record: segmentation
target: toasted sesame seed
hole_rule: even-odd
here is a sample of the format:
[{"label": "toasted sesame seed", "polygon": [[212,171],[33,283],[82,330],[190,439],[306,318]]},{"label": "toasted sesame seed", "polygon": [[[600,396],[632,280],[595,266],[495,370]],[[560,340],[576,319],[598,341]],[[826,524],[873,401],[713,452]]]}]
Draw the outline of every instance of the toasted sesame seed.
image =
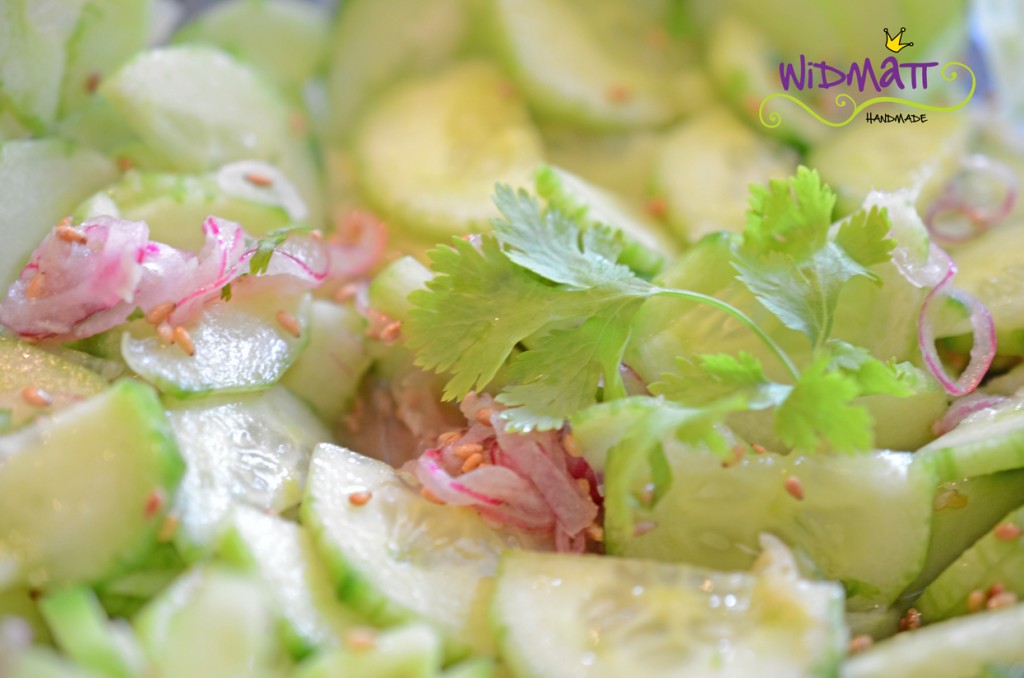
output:
[{"label": "toasted sesame seed", "polygon": [[149,323],[156,325],[163,323],[175,309],[176,305],[174,302],[168,301],[153,306],[144,316],[144,320]]},{"label": "toasted sesame seed", "polygon": [[23,400],[30,405],[37,407],[46,407],[53,404],[53,398],[46,390],[34,385],[24,386],[20,393]]},{"label": "toasted sesame seed", "polygon": [[562,438],[562,444],[567,454],[573,457],[581,457],[582,455],[575,437],[572,433],[567,433]]},{"label": "toasted sesame seed", "polygon": [[159,490],[155,490],[148,495],[144,510],[145,517],[150,518],[154,517],[164,504],[164,494]]},{"label": "toasted sesame seed", "polygon": [[349,648],[357,650],[366,650],[373,649],[376,644],[376,632],[368,628],[352,628],[345,637],[345,643]]},{"label": "toasted sesame seed", "polygon": [[784,482],[784,488],[787,493],[797,500],[803,500],[804,494],[802,483],[796,476],[788,476]]},{"label": "toasted sesame seed", "polygon": [[166,344],[173,344],[175,340],[173,327],[167,321],[159,323],[156,327],[156,332],[160,339]]},{"label": "toasted sesame seed", "polygon": [[320,229],[314,229],[309,232],[310,238],[317,242],[322,242],[324,238],[323,233]]},{"label": "toasted sesame seed", "polygon": [[350,493],[348,498],[350,503],[355,506],[363,506],[367,504],[373,496],[370,491],[359,491]]},{"label": "toasted sesame seed", "polygon": [[914,608],[909,608],[905,614],[900,618],[898,627],[900,631],[911,631],[920,627],[922,622],[921,615],[919,611]]},{"label": "toasted sesame seed", "polygon": [[1018,539],[1022,536],[1022,531],[1020,527],[1013,523],[1008,522],[1004,523],[1001,523],[994,528],[994,535],[997,540],[1002,541],[1013,541]]},{"label": "toasted sesame seed", "polygon": [[585,478],[576,478],[576,483],[582,494],[586,496],[590,496],[590,485],[589,481]]},{"label": "toasted sesame seed", "polygon": [[610,87],[607,91],[607,96],[608,100],[614,103],[623,103],[631,99],[632,93],[629,87],[622,84],[618,84]]},{"label": "toasted sesame seed", "polygon": [[646,211],[652,216],[660,219],[665,217],[668,212],[668,205],[666,199],[662,197],[655,197],[648,200],[646,204]]},{"label": "toasted sesame seed", "polygon": [[171,514],[165,517],[157,534],[157,540],[161,543],[169,542],[175,535],[179,527],[180,523],[179,519]]},{"label": "toasted sesame seed", "polygon": [[633,532],[634,536],[641,536],[648,533],[657,527],[657,523],[652,521],[642,521],[635,524]]},{"label": "toasted sesame seed", "polygon": [[483,455],[479,453],[475,453],[466,458],[460,469],[462,473],[467,473],[479,467],[484,462]]},{"label": "toasted sesame seed", "polygon": [[195,356],[195,347],[191,336],[185,328],[181,325],[173,327],[173,335],[174,341],[188,356]]},{"label": "toasted sesame seed", "polygon": [[288,120],[289,126],[293,132],[300,134],[305,132],[307,128],[305,117],[299,113],[294,113],[290,115]]},{"label": "toasted sesame seed", "polygon": [[978,590],[977,589],[970,592],[967,598],[967,608],[969,612],[975,612],[979,611],[985,607],[988,597],[984,591]]},{"label": "toasted sesame seed", "polygon": [[1000,582],[991,584],[987,591],[987,599],[998,595],[1002,593],[1006,590],[1004,584]]},{"label": "toasted sesame seed", "polygon": [[121,171],[126,171],[133,168],[135,164],[130,158],[123,156],[117,157],[117,162],[118,166]]},{"label": "toasted sesame seed", "polygon": [[604,538],[604,534],[603,527],[596,523],[592,523],[585,528],[585,533],[592,541],[599,542],[603,542]]},{"label": "toasted sesame seed", "polygon": [[990,610],[1000,609],[1014,605],[1018,602],[1018,597],[1016,593],[1004,590],[997,594],[988,598],[985,607]]},{"label": "toasted sesame seed", "polygon": [[58,222],[57,226],[58,228],[65,227],[70,227],[72,224],[72,218],[70,215],[66,215]]},{"label": "toasted sesame seed", "polygon": [[244,175],[244,179],[255,186],[266,187],[273,185],[273,179],[265,175],[254,172],[251,172]]},{"label": "toasted sesame seed", "polygon": [[386,343],[391,343],[398,339],[401,331],[401,321],[393,321],[384,326],[380,331],[379,336],[380,340]]},{"label": "toasted sesame seed", "polygon": [[447,431],[440,434],[437,439],[437,444],[442,447],[449,445],[453,443],[462,437],[461,433],[457,431]]},{"label": "toasted sesame seed", "polygon": [[956,488],[946,488],[937,492],[933,501],[933,507],[935,511],[954,509],[959,509],[965,507],[968,502],[967,496],[961,493]]},{"label": "toasted sesame seed", "polygon": [[865,634],[860,634],[851,639],[848,645],[848,654],[854,654],[865,651],[873,646],[874,642],[873,638],[869,635]]},{"label": "toasted sesame seed", "polygon": [[445,504],[445,502],[441,499],[427,487],[423,486],[421,489],[421,494],[424,498],[433,503],[440,504]]},{"label": "toasted sesame seed", "polygon": [[85,80],[85,90],[89,93],[94,93],[97,89],[100,83],[101,77],[100,73],[96,72],[91,72]]},{"label": "toasted sesame seed", "polygon": [[43,294],[43,287],[45,283],[45,273],[41,272],[37,272],[28,283],[25,290],[26,297],[30,300],[34,300],[40,298]]},{"label": "toasted sesame seed", "polygon": [[484,407],[475,412],[474,417],[475,421],[481,425],[490,426],[491,424],[491,417],[495,411],[491,408]]},{"label": "toasted sesame seed", "polygon": [[752,444],[751,448],[753,452],[759,455],[766,454],[767,450],[763,445],[757,444]]},{"label": "toasted sesame seed", "polygon": [[340,287],[335,293],[334,296],[335,301],[342,303],[352,300],[357,294],[359,289],[357,285],[350,283]]},{"label": "toasted sesame seed", "polygon": [[289,312],[284,310],[279,310],[275,316],[278,323],[283,329],[293,336],[297,338],[301,336],[301,326],[295,316]]},{"label": "toasted sesame seed", "polygon": [[467,444],[457,445],[452,450],[454,455],[459,458],[465,460],[476,454],[482,454],[484,449],[482,445],[477,443],[469,443]]}]

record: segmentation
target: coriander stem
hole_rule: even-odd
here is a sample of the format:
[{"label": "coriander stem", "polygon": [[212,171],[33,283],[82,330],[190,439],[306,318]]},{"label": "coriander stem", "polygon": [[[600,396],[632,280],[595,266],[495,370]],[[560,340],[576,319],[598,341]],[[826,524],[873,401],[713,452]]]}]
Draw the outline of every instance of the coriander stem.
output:
[{"label": "coriander stem", "polygon": [[656,295],[672,296],[688,300],[715,308],[727,314],[740,322],[756,334],[759,339],[771,350],[783,365],[795,382],[799,377],[799,372],[790,358],[782,348],[752,319],[740,310],[728,303],[711,296],[691,291],[668,288],[656,287],[654,291]]}]

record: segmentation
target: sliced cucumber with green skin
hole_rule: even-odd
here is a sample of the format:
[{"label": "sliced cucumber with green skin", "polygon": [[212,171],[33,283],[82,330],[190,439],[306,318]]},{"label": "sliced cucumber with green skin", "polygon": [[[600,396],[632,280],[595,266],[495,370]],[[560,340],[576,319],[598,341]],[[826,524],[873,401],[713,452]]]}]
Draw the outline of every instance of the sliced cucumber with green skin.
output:
[{"label": "sliced cucumber with green skin", "polygon": [[109,620],[92,590],[82,587],[73,587],[50,594],[40,600],[39,606],[61,651],[80,666],[114,678],[133,678],[145,672],[145,662],[141,650],[130,626],[120,620]]},{"label": "sliced cucumber with green skin", "polygon": [[371,358],[367,349],[366,320],[351,306],[318,299],[312,301],[310,310],[309,345],[282,378],[282,384],[308,403],[327,424],[333,425],[352,403],[362,378],[370,364]]},{"label": "sliced cucumber with green skin", "polygon": [[1017,509],[1002,519],[994,528],[965,551],[933,582],[926,588],[915,605],[926,622],[938,621],[969,612],[968,598],[973,591],[988,592],[993,585],[1001,585],[1006,590],[1019,595],[1024,593],[1024,542],[1019,535],[1024,526],[1024,509]]},{"label": "sliced cucumber with green skin", "polygon": [[[96,394],[108,386],[108,382],[95,372],[52,353],[11,338],[0,336],[0,410],[7,410],[10,428],[17,428],[31,421],[41,414],[49,413]],[[34,388],[42,391],[43,402],[50,400],[49,406],[27,402],[24,390]]]},{"label": "sliced cucumber with green skin", "polygon": [[661,269],[665,262],[678,252],[678,244],[656,223],[637,209],[633,209],[618,197],[564,170],[544,164],[535,174],[535,189],[552,206],[587,223],[600,223],[616,229],[622,234],[628,244],[619,259],[642,275],[652,276]]},{"label": "sliced cucumber with green skin", "polygon": [[90,197],[76,208],[72,215],[75,221],[83,221],[95,216],[108,215],[134,221],[145,221],[149,227],[151,240],[168,244],[180,249],[196,252],[205,244],[202,225],[210,215],[242,224],[248,234],[257,236],[289,224],[292,218],[280,203],[269,200],[257,200],[230,189],[219,181],[216,174],[194,175],[130,170],[117,182]]},{"label": "sliced cucumber with green skin", "polygon": [[593,8],[560,0],[493,0],[488,3],[494,43],[508,71],[523,90],[532,107],[542,115],[592,128],[609,130],[662,126],[672,121],[679,113],[669,82],[636,59],[627,59],[631,54],[610,54],[607,46],[585,17]]},{"label": "sliced cucumber with green skin", "polygon": [[[493,641],[486,620],[488,600],[501,552],[530,545],[525,538],[491,529],[472,509],[433,504],[403,482],[389,465],[336,446],[322,445],[314,450],[302,513],[303,522],[308,525],[333,574],[342,598],[376,622],[387,623],[419,618],[429,621],[444,633],[449,656],[469,649],[482,655],[493,652]],[[350,501],[351,494],[369,492],[370,500],[362,505]]]},{"label": "sliced cucumber with green skin", "polygon": [[[928,467],[913,463],[910,453],[878,452],[853,456],[818,455],[814,456],[748,455],[737,464],[724,468],[719,457],[674,443],[665,446],[673,483],[661,501],[650,507],[627,492],[609,492],[605,499],[607,552],[623,556],[692,563],[724,570],[749,567],[760,532],[772,532],[806,555],[825,577],[842,581],[847,588],[850,610],[864,610],[892,603],[921,570],[928,547],[935,481]],[[621,541],[611,539],[622,531],[609,528],[625,519],[632,525],[654,525],[652,530]],[[617,447],[607,460],[606,479],[618,472],[616,456],[630,454]],[[799,500],[786,489],[787,478],[797,478],[803,491]],[[650,479],[645,476],[626,483],[640,496]]]},{"label": "sliced cucumber with green skin", "polygon": [[136,53],[148,46],[152,22],[153,0],[87,0],[75,31],[67,45],[67,60],[62,82],[59,110],[62,118],[86,104],[93,95],[98,83],[103,77],[112,73]]},{"label": "sliced cucumber with green skin", "polygon": [[485,62],[459,63],[435,75],[404,80],[367,110],[355,141],[354,153],[360,186],[372,203],[397,224],[421,235],[439,239],[489,227],[489,220],[499,215],[491,200],[495,182],[521,186],[529,185],[533,171],[542,158],[541,141],[515,91],[497,69]]},{"label": "sliced cucumber with green skin", "polygon": [[941,573],[955,561],[973,544],[990,530],[1006,514],[1024,503],[1024,468],[992,474],[977,476],[940,485],[936,491],[932,524],[932,533],[927,557],[920,573],[913,583],[908,586],[902,598],[912,600]]},{"label": "sliced cucumber with green skin", "polygon": [[[121,341],[121,353],[125,362],[132,370],[167,394],[181,398],[195,397],[212,393],[229,393],[262,390],[277,382],[302,353],[309,341],[309,296],[292,294],[285,296],[267,291],[256,295],[238,295],[229,301],[216,301],[208,305],[187,328],[194,346],[194,354],[190,355],[178,344],[164,344],[151,327],[137,326],[141,337],[125,331]],[[300,331],[298,338],[282,327],[276,318],[282,310],[297,319]]]},{"label": "sliced cucumber with green skin", "polygon": [[781,179],[791,175],[796,169],[797,157],[794,152],[770,140],[762,138],[745,126],[728,110],[715,107],[683,122],[668,133],[655,164],[653,181],[656,192],[666,200],[668,221],[678,236],[692,242],[709,233],[722,230],[740,231],[745,227],[749,183],[765,184],[772,179]]},{"label": "sliced cucumber with green skin", "polygon": [[163,678],[222,678],[226,676],[275,676],[285,664],[274,627],[275,619],[268,592],[254,577],[209,565],[191,570],[150,603],[134,620],[134,625],[155,673]]},{"label": "sliced cucumber with green skin", "polygon": [[257,67],[285,91],[298,95],[304,83],[320,67],[326,56],[329,18],[325,6],[294,0],[233,0],[208,7],[202,14],[192,19],[171,38],[174,43],[195,43],[215,46]]},{"label": "sliced cucumber with green skin", "polygon": [[78,666],[62,657],[48,647],[40,646],[35,646],[12,658],[9,665],[5,659],[0,656],[0,668],[5,671],[3,675],[7,678],[109,678],[106,675],[94,672]]},{"label": "sliced cucumber with green skin", "polygon": [[945,621],[909,632],[899,634],[847,659],[841,666],[840,678],[887,678],[894,675],[903,678],[968,678],[981,675],[985,667],[992,664],[1020,662],[1024,661],[1024,645],[1020,642],[1024,631],[1024,605],[1016,605],[1007,608]]},{"label": "sliced cucumber with green skin", "polygon": [[372,647],[366,648],[341,647],[318,655],[298,668],[289,678],[334,678],[341,676],[384,678],[434,678],[438,676],[442,662],[442,643],[437,633],[431,626],[421,623],[414,623],[380,632],[373,636]]},{"label": "sliced cucumber with green skin", "polygon": [[469,23],[465,0],[351,0],[341,5],[331,41],[330,64],[328,70],[328,104],[330,112],[327,135],[332,142],[340,142],[352,135],[355,123],[361,113],[381,92],[404,76],[414,73],[422,73],[437,69],[452,59],[466,39]]},{"label": "sliced cucumber with green skin", "polygon": [[264,583],[284,624],[284,643],[294,657],[301,658],[319,649],[340,645],[347,631],[365,623],[361,617],[342,604],[336,597],[334,584],[305,527],[247,506],[236,506],[230,522],[231,527],[221,545],[221,553],[255,571]]},{"label": "sliced cucumber with green skin", "polygon": [[[172,540],[162,540],[168,537],[169,533],[158,535],[158,542],[143,561],[129,571],[104,582],[95,589],[104,608],[111,617],[132,618],[153,598],[175,581],[186,570],[186,564]],[[174,524],[173,520],[164,524],[162,530],[171,528]]]},{"label": "sliced cucumber with green skin", "polygon": [[301,501],[310,454],[318,443],[331,440],[332,436],[305,405],[283,387],[278,386],[262,393],[167,402],[167,415],[187,467],[173,510],[181,525],[174,539],[182,553],[193,560],[214,545],[228,527],[232,507],[237,503],[280,514]]},{"label": "sliced cucumber with green skin", "polygon": [[63,118],[56,127],[56,131],[59,136],[70,140],[116,158],[122,149],[139,143],[137,136],[128,128],[123,119],[106,98],[98,93],[94,93],[87,101]]},{"label": "sliced cucumber with green skin", "polygon": [[71,142],[55,139],[31,139],[5,142],[0,148],[0,202],[4,207],[0,215],[0,233],[4,233],[4,246],[0,255],[0,284],[4,289],[16,278],[22,267],[48,231],[90,194],[113,181],[117,175],[117,168],[110,159],[94,151],[83,148]]},{"label": "sliced cucumber with green skin", "polygon": [[109,579],[143,559],[152,547],[166,509],[184,469],[163,410],[151,388],[138,382],[120,381],[103,393],[0,439],[0,588],[21,582],[45,589],[65,583],[92,582]]},{"label": "sliced cucumber with green skin", "polygon": [[983,409],[968,416],[955,428],[920,449],[917,454],[921,462],[934,468],[940,482],[947,482],[1024,467],[1024,397],[1016,395],[990,408]]},{"label": "sliced cucumber with green skin", "polygon": [[369,302],[372,308],[400,321],[406,320],[414,305],[407,298],[413,291],[426,288],[426,283],[433,278],[433,272],[412,256],[405,256],[396,259],[390,263],[375,276],[371,282],[368,291]]},{"label": "sliced cucumber with green skin", "polygon": [[500,678],[505,673],[500,673],[494,661],[488,658],[475,658],[460,662],[447,668],[439,674],[440,678]]},{"label": "sliced cucumber with green skin", "polygon": [[842,620],[843,589],[832,583],[799,580],[791,556],[779,545],[780,553],[756,572],[724,573],[697,567],[618,558],[556,554],[511,553],[503,557],[494,597],[493,616],[503,656],[513,675],[539,678],[614,677],[634,674],[648,676],[833,676],[847,640]]}]

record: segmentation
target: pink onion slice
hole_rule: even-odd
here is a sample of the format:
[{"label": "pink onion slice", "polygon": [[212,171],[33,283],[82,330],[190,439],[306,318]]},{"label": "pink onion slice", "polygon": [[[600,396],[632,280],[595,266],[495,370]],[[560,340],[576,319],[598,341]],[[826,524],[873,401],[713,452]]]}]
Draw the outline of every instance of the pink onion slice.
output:
[{"label": "pink onion slice", "polygon": [[[963,396],[974,390],[981,382],[988,370],[995,355],[996,347],[995,327],[991,314],[981,302],[967,292],[949,285],[956,272],[956,265],[948,255],[933,243],[931,257],[942,263],[945,271],[941,279],[928,293],[919,311],[918,324],[918,341],[926,366],[952,396]],[[957,299],[969,310],[969,319],[973,334],[973,340],[969,363],[960,376],[954,379],[948,375],[936,348],[934,330],[927,314],[933,302],[947,296]]]},{"label": "pink onion slice", "polygon": [[992,395],[975,391],[953,402],[941,418],[935,421],[932,426],[933,433],[938,436],[945,434],[957,427],[965,418],[977,412],[997,406],[1006,400],[1006,396]]},{"label": "pink onion slice", "polygon": [[962,162],[961,171],[948,182],[939,198],[932,203],[925,215],[924,222],[934,240],[946,243],[957,243],[971,239],[1005,219],[1013,209],[1019,190],[1019,179],[1013,169],[1005,164],[983,155],[974,155]]},{"label": "pink onion slice", "polygon": [[374,268],[380,261],[387,246],[387,227],[371,212],[356,210],[347,213],[336,220],[335,232],[327,238],[330,262],[330,276],[332,280],[348,280],[364,275]]}]

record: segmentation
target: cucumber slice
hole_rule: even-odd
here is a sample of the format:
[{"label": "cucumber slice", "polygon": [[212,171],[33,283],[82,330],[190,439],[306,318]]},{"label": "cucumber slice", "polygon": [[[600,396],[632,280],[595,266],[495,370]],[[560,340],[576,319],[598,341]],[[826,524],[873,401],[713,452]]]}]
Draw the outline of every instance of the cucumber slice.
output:
[{"label": "cucumber slice", "polygon": [[366,106],[389,86],[408,74],[430,72],[448,63],[460,48],[467,35],[469,23],[464,0],[350,0],[341,5],[332,37],[327,89],[330,111],[328,137],[337,143],[352,135],[354,124]]},{"label": "cucumber slice", "polygon": [[940,482],[952,482],[960,479],[1000,472],[1024,467],[1024,412],[1021,408],[1022,396],[1007,399],[993,407],[984,409],[969,415],[955,428],[920,449],[917,454],[921,461],[934,469]]},{"label": "cucumber slice", "polygon": [[255,66],[285,91],[297,96],[306,80],[311,77],[324,61],[328,44],[328,18],[325,6],[294,0],[233,0],[210,6],[201,14],[193,18],[173,36],[172,42],[205,44],[220,48],[239,59]]},{"label": "cucumber slice", "polygon": [[79,667],[63,658],[49,648],[41,646],[35,646],[11,659],[9,665],[5,658],[0,658],[0,669],[3,669],[5,678],[108,678],[107,676]]},{"label": "cucumber slice", "polygon": [[293,657],[300,658],[320,649],[339,645],[346,632],[365,622],[336,598],[333,582],[314,545],[307,529],[294,523],[243,505],[235,507],[230,523],[231,527],[222,544],[222,553],[233,560],[241,562],[254,571],[264,583],[284,624],[284,642]]},{"label": "cucumber slice", "polygon": [[376,678],[434,678],[438,676],[442,661],[442,648],[440,639],[434,629],[426,624],[415,623],[384,631],[374,636],[371,648],[341,648],[319,655],[309,662],[299,667],[290,678],[334,678],[340,676],[364,676]]},{"label": "cucumber slice", "polygon": [[[102,391],[109,383],[95,372],[59,356],[16,340],[0,336],[0,409],[8,412],[10,428],[17,428],[31,421],[41,414],[58,410]],[[32,387],[40,389],[51,399],[52,404],[46,407],[30,404],[23,395],[24,389]]]},{"label": "cucumber slice", "polygon": [[1016,594],[1024,594],[1024,543],[1019,534],[1020,528],[1024,527],[1024,509],[1017,509],[999,521],[998,525],[963,553],[932,583],[926,588],[915,606],[921,613],[924,620],[929,622],[943,620],[969,612],[968,598],[973,591],[988,592],[992,586],[997,584]]},{"label": "cucumber slice", "polygon": [[510,553],[503,558],[494,596],[493,613],[503,655],[513,675],[557,678],[620,676],[635,674],[646,676],[833,676],[847,639],[842,620],[842,589],[831,583],[799,580],[791,556],[779,545],[782,555],[771,556],[778,561],[753,573],[725,573],[694,567],[637,560],[556,554]]},{"label": "cucumber slice", "polygon": [[1024,604],[947,621],[924,627],[908,633],[901,633],[871,648],[848,659],[841,667],[840,676],[844,678],[885,678],[891,676],[906,678],[963,678],[981,675],[984,668],[990,664],[1019,662],[1024,661],[1024,645],[1020,642],[1024,629]]},{"label": "cucumber slice", "polygon": [[[151,327],[136,326],[141,336],[125,331],[121,343],[121,353],[126,364],[139,375],[169,395],[184,398],[213,393],[227,393],[261,390],[278,381],[309,343],[309,295],[284,296],[268,292],[259,295],[239,296],[227,302],[214,302],[208,305],[188,328],[195,350],[191,356],[179,346],[164,344]],[[300,332],[297,338],[277,323],[276,316],[282,311],[289,313],[298,320]]]},{"label": "cucumber slice", "polygon": [[165,521],[158,536],[158,543],[141,563],[130,571],[104,582],[95,589],[104,608],[110,616],[128,619],[132,618],[151,600],[175,581],[186,570],[186,564],[170,537],[169,531],[175,524],[173,519]]},{"label": "cucumber slice", "polygon": [[61,119],[86,104],[94,94],[98,81],[115,70],[148,45],[152,19],[153,0],[87,0],[76,28],[67,45],[67,59],[61,87],[59,112]]},{"label": "cucumber slice", "polygon": [[[572,3],[565,0],[492,0],[489,4],[494,41],[508,71],[523,90],[532,107],[542,115],[596,129],[620,129],[660,126],[670,122],[678,115],[678,108],[668,79],[655,72],[630,50],[620,49],[615,55],[608,50],[613,42],[603,40],[586,16],[603,8],[583,3]],[[629,4],[623,3],[618,8],[627,9]],[[620,34],[619,46],[626,42]]]},{"label": "cucumber slice", "polygon": [[9,0],[0,5],[0,78],[2,97],[22,123],[38,131],[46,128],[56,120],[67,53],[67,45],[78,23],[85,0]]},{"label": "cucumber slice", "polygon": [[0,233],[4,233],[4,246],[0,255],[0,284],[4,289],[15,279],[32,252],[48,231],[90,194],[113,181],[118,174],[114,163],[104,156],[67,141],[55,139],[11,140],[0,146],[0,203],[4,206],[0,214]]},{"label": "cucumber slice", "polygon": [[151,388],[137,382],[121,381],[101,394],[0,439],[0,571],[0,588],[22,581],[38,588],[48,588],[64,583],[91,582],[108,579],[141,560],[151,548],[168,502],[184,469],[162,409]]},{"label": "cucumber slice", "polygon": [[225,676],[277,676],[283,664],[281,651],[274,628],[275,619],[267,592],[254,578],[213,566],[206,566],[192,570],[148,605],[134,621],[139,637],[155,671],[162,678],[221,678]]},{"label": "cucumber slice", "polygon": [[228,527],[232,507],[237,504],[248,505],[261,510],[280,513],[298,505],[301,499],[310,455],[316,444],[333,438],[309,410],[283,387],[275,387],[263,393],[168,402],[168,417],[187,467],[173,510],[181,525],[174,539],[182,553],[193,560],[215,543]]},{"label": "cucumber slice", "polygon": [[668,222],[680,237],[694,242],[706,234],[719,230],[740,231],[745,227],[749,183],[762,183],[791,176],[796,169],[797,157],[793,151],[761,137],[742,124],[730,111],[720,108],[714,108],[682,123],[668,133],[655,164],[653,180],[656,192],[666,198]]},{"label": "cucumber slice", "polygon": [[405,321],[413,307],[407,296],[417,289],[426,289],[426,283],[433,278],[433,273],[418,260],[410,256],[404,256],[394,260],[378,273],[371,282],[368,291],[369,302],[371,307],[397,320]]},{"label": "cucumber slice", "polygon": [[270,195],[261,200],[239,190],[231,182],[218,180],[219,175],[190,175],[130,170],[116,183],[93,195],[77,207],[72,216],[77,222],[101,215],[108,215],[134,221],[145,221],[149,227],[151,240],[168,244],[187,251],[197,251],[205,244],[201,224],[211,215],[242,224],[248,233],[257,236],[289,224],[292,220],[282,201]]},{"label": "cucumber slice", "polygon": [[317,299],[311,303],[310,311],[309,344],[292,367],[283,375],[282,384],[308,403],[323,421],[333,425],[352,403],[364,374],[370,365],[371,359],[367,349],[366,320],[352,307]]},{"label": "cucumber slice", "polygon": [[0,591],[0,674],[4,665],[5,652],[10,652],[17,643],[11,643],[9,635],[11,628],[19,629],[16,633],[27,631],[34,642],[52,645],[53,641],[46,620],[42,617],[37,604],[38,592],[26,587],[12,587]]},{"label": "cucumber slice", "polygon": [[[841,581],[846,586],[851,610],[863,610],[892,603],[920,571],[927,552],[935,483],[928,467],[913,463],[910,453],[879,452],[854,456],[783,456],[774,454],[750,455],[726,469],[717,456],[668,442],[665,447],[673,483],[660,501],[651,507],[629,494],[609,493],[605,500],[607,552],[624,556],[690,563],[720,569],[741,569],[750,565],[760,532],[773,532],[810,559],[825,577]],[[629,525],[654,524],[654,530],[621,541],[612,538],[622,532],[611,527],[630,519]],[[785,479],[795,476],[803,488],[803,500],[797,500],[785,490]],[[631,452],[617,447],[609,457],[606,475],[610,480],[621,462],[615,458]],[[651,479],[645,475],[625,482],[639,494]]]},{"label": "cucumber slice", "polygon": [[129,625],[119,620],[110,621],[95,595],[89,588],[74,587],[50,594],[40,600],[39,607],[51,630],[58,646],[62,652],[82,667],[112,678],[133,678],[144,673],[145,663],[141,648]]},{"label": "cucumber slice", "polygon": [[[467,648],[481,654],[491,654],[494,643],[485,619],[492,581],[501,552],[530,544],[525,538],[493,530],[470,508],[435,505],[407,486],[389,465],[336,446],[322,445],[314,450],[302,514],[331,570],[343,599],[373,620],[386,623],[419,618],[430,622],[443,632],[450,653],[456,654]],[[363,506],[350,501],[351,494],[368,491],[372,498]]]},{"label": "cucumber slice", "polygon": [[447,668],[439,674],[440,678],[500,678],[505,673],[500,673],[495,662],[489,658],[475,658],[460,662]]},{"label": "cucumber slice", "polygon": [[122,117],[102,95],[94,93],[89,99],[62,119],[57,126],[57,135],[109,155],[115,157],[125,148],[139,143],[138,139],[125,123]]},{"label": "cucumber slice", "polygon": [[103,82],[100,90],[143,141],[167,159],[170,169],[181,171],[205,171],[239,159],[275,160],[289,142],[288,109],[278,93],[254,71],[221,51],[209,47],[188,45],[163,48],[141,53]]},{"label": "cucumber slice", "polygon": [[483,62],[459,63],[436,75],[403,81],[367,111],[355,141],[354,153],[361,187],[371,201],[389,218],[419,235],[436,239],[487,228],[490,219],[499,215],[490,198],[496,181],[524,187],[542,156],[541,141],[517,95],[511,91],[503,75],[492,66]]}]

